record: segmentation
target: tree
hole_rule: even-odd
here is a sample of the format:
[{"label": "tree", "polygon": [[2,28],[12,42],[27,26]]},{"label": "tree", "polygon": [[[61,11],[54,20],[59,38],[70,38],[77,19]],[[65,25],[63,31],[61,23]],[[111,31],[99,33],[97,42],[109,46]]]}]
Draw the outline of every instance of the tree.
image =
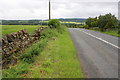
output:
[{"label": "tree", "polygon": [[118,20],[118,26],[120,26],[120,20]]},{"label": "tree", "polygon": [[89,18],[86,20],[86,24],[87,24],[89,28],[94,27],[98,26],[97,25],[97,17],[93,18]]},{"label": "tree", "polygon": [[89,17],[86,21],[86,23],[89,27],[93,27],[91,26],[92,20],[93,19]]},{"label": "tree", "polygon": [[110,13],[102,16],[100,15],[98,18],[98,26],[102,31],[107,29],[110,28],[115,28],[113,27],[117,26],[117,18],[113,15]]}]

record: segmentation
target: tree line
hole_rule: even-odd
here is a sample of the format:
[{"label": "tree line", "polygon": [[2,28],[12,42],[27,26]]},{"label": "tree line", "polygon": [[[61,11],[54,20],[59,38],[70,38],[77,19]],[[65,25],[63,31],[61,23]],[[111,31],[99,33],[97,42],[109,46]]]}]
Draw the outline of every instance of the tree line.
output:
[{"label": "tree line", "polygon": [[110,12],[109,14],[101,15],[98,17],[93,18],[89,17],[86,21],[86,26],[84,27],[88,28],[92,28],[96,27],[100,29],[101,31],[105,31],[109,29],[120,29],[120,21],[116,19],[118,18],[116,18],[114,14],[113,16]]},{"label": "tree line", "polygon": [[[40,20],[2,20],[2,25],[47,25],[48,24],[48,20],[42,20],[44,21]],[[65,19],[61,18],[57,20],[60,20],[58,21],[67,22],[83,22],[84,23],[86,19],[78,18],[63,18]],[[74,24],[70,24],[68,25],[72,25]]]},{"label": "tree line", "polygon": [[2,25],[47,25],[47,22],[46,22],[39,20],[2,20]]}]

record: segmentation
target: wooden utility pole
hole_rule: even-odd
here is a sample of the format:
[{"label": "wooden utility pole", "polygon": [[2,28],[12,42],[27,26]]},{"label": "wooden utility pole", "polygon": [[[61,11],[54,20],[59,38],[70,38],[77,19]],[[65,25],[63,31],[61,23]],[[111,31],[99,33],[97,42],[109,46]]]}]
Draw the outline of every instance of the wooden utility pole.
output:
[{"label": "wooden utility pole", "polygon": [[120,0],[118,3],[118,20],[120,20]]},{"label": "wooden utility pole", "polygon": [[50,0],[49,1],[49,21],[51,18],[51,5]]}]

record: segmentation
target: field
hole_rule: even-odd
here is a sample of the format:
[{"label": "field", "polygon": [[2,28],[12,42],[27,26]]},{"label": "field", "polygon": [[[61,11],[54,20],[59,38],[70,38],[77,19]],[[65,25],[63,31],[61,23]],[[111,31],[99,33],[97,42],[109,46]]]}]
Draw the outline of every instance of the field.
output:
[{"label": "field", "polygon": [[74,24],[86,24],[83,22],[60,22],[63,23]]},{"label": "field", "polygon": [[7,34],[8,34],[19,31],[19,30],[26,29],[30,35],[31,34],[35,31],[34,30],[41,26],[37,25],[2,25],[2,34],[3,36]]}]

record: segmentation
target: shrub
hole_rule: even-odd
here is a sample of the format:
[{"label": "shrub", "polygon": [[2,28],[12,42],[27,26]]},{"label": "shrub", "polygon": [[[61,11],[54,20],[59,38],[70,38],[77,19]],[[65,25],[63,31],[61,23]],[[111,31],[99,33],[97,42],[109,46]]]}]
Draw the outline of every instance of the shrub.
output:
[{"label": "shrub", "polygon": [[43,51],[44,47],[47,45],[48,39],[42,39],[37,45],[37,46],[39,49],[39,53]]},{"label": "shrub", "polygon": [[59,27],[57,31],[59,31],[57,32],[62,34],[65,30],[65,26],[60,26],[62,27]]},{"label": "shrub", "polygon": [[120,34],[120,28],[118,31],[118,34]]},{"label": "shrub", "polygon": [[39,49],[36,45],[35,47],[31,48],[30,53],[32,56],[40,54],[39,53]]},{"label": "shrub", "polygon": [[91,29],[96,30],[100,30],[99,27],[94,27]]},{"label": "shrub", "polygon": [[48,28],[47,29],[41,32],[41,37],[42,39],[54,37],[52,36],[58,36],[58,33],[56,29],[52,29]]},{"label": "shrub", "polygon": [[33,63],[35,60],[33,55],[28,52],[28,53],[23,54],[20,58],[21,60],[25,62],[31,64],[29,63]]},{"label": "shrub", "polygon": [[83,25],[82,27],[84,28],[88,28],[88,25]]},{"label": "shrub", "polygon": [[60,26],[60,21],[56,19],[51,19],[50,21],[49,19],[48,26],[51,28],[59,28]]}]

